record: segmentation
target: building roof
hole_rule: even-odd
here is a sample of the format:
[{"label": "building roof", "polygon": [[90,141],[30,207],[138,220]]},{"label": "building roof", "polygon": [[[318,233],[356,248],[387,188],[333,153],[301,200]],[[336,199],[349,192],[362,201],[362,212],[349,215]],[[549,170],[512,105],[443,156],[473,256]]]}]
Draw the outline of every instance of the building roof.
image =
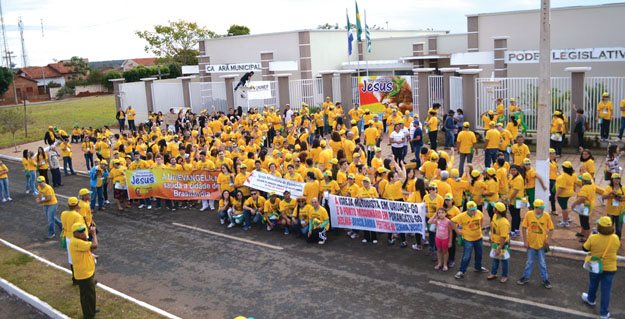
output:
[{"label": "building roof", "polygon": [[[260,36],[275,35],[292,33],[305,32],[327,32],[325,33],[339,32],[346,33],[347,29],[300,29],[296,30],[282,31],[242,35],[230,36],[214,38],[204,38],[199,41],[204,41],[208,40],[212,41],[225,40],[239,38],[253,37]],[[398,30],[391,30],[381,29],[379,30],[371,30],[372,33],[393,33],[408,32],[423,33],[418,35],[449,33],[449,30],[430,30],[426,29]]]},{"label": "building roof", "polygon": [[[574,6],[556,7],[552,7],[550,11],[569,10],[587,9],[596,8],[616,6],[621,6],[625,5],[625,3],[605,3],[607,4],[602,4],[582,6]],[[498,12],[491,12],[472,14],[468,14],[465,16],[470,17],[476,16],[497,15],[510,14],[525,13],[540,12],[540,9],[530,9],[526,10],[518,10]]]},{"label": "building roof", "polygon": [[18,74],[22,74],[26,77],[33,79],[43,79],[43,77],[48,78],[55,78],[64,76],[60,72],[55,69],[48,66],[42,67],[26,67],[19,69]]},{"label": "building roof", "polygon": [[14,77],[14,81],[17,81],[17,79],[22,79],[28,81],[34,82],[35,84],[39,83],[37,81],[22,74],[15,74]]},{"label": "building roof", "polygon": [[61,74],[70,74],[74,67],[70,67],[64,65],[68,61],[58,61],[60,62],[52,63],[51,63],[47,65]]},{"label": "building roof", "polygon": [[129,59],[123,62],[129,61],[131,60],[140,65],[149,66],[151,66],[155,64],[155,62],[157,59],[156,57],[153,57],[149,58],[141,58]]}]

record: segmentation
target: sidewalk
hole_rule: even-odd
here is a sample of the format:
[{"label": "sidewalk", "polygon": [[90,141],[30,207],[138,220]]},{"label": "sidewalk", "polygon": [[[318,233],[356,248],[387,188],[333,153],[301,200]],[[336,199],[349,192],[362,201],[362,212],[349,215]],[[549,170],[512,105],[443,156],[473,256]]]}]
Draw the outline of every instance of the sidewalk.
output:
[{"label": "sidewalk", "polygon": [[[578,217],[575,213],[571,212],[570,216],[572,220],[570,228],[566,229],[556,227],[553,233],[553,237],[550,245],[564,247],[577,250],[582,250],[582,245],[574,235],[581,230]],[[603,180],[603,172],[606,156],[595,151],[594,157],[596,170],[595,184],[601,187],[606,187],[609,183]],[[0,154],[2,155],[21,158],[23,149],[28,149],[35,152],[39,146],[45,146],[42,141],[18,145],[19,152],[15,153],[13,147],[0,149]],[[72,144],[73,154],[73,166],[75,171],[86,171],[86,165],[80,148],[80,144]],[[591,229],[596,227],[596,220],[600,217],[606,215],[606,207],[601,205],[597,199],[597,204],[590,219]],[[564,154],[556,161],[560,164],[567,160],[572,162],[574,168],[580,167],[579,154]],[[473,162],[475,169],[483,169],[484,163],[483,150],[480,150],[479,155],[474,157]],[[381,144],[383,148],[383,158],[392,158],[392,154],[385,135],[385,139]],[[625,255],[625,249],[623,240],[619,251],[619,255]],[[552,216],[554,225],[560,221],[560,216]],[[414,154],[409,153],[407,157],[407,162],[414,158]],[[454,161],[454,168],[458,168],[458,158],[456,157]],[[527,208],[521,211],[522,218],[528,210]],[[535,160],[533,152],[531,159]],[[519,236],[516,240],[523,240]],[[559,206],[556,205],[560,215]],[[442,146],[438,150],[444,150]],[[445,150],[446,151],[451,154],[450,150]],[[536,186],[540,187],[538,181]],[[575,199],[571,199],[570,204]],[[484,222],[489,224],[489,221]]]}]

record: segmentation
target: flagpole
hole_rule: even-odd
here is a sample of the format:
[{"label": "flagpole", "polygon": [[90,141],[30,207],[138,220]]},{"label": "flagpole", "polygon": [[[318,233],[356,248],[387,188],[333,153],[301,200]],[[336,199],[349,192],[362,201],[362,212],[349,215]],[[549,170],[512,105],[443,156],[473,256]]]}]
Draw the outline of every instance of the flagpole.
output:
[{"label": "flagpole", "polygon": [[[347,50],[348,56],[348,68],[346,69],[350,69],[351,67],[351,57],[350,53],[349,48],[350,43],[348,43],[348,52]],[[348,23],[347,27],[348,33],[348,42],[349,40],[349,34],[351,33],[351,29],[349,23],[349,17],[348,19]],[[346,7],[346,15],[348,18],[348,10]]]},{"label": "flagpole", "polygon": [[368,30],[367,19],[366,8],[364,11],[365,33],[367,40],[367,48],[365,51],[366,68],[366,72],[367,78],[369,75],[368,54],[369,41],[370,35],[367,38],[367,32],[369,32]]}]

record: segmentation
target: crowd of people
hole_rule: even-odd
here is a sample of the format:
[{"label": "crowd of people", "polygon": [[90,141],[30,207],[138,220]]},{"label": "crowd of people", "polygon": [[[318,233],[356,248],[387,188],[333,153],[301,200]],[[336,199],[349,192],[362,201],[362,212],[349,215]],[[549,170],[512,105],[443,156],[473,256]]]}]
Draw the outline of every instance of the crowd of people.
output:
[{"label": "crowd of people", "polygon": [[[197,115],[189,109],[171,109],[166,113],[152,113],[145,122],[134,125],[135,111],[130,107],[116,112],[120,133],[113,133],[110,127],[81,129],[76,125],[70,134],[52,125],[43,140],[50,147],[22,153],[28,189],[43,204],[48,222],[48,238],[54,238],[54,224],[64,229],[64,238],[76,237],[75,231],[90,234],[95,225],[90,212],[107,209],[111,190],[119,211],[135,206],[139,209],[183,209],[216,210],[220,222],[230,228],[241,226],[244,231],[257,224],[266,229],[305,238],[312,243],[325,244],[330,233],[340,233],[329,221],[328,195],[383,199],[425,204],[427,215],[427,235],[387,234],[388,244],[425,251],[436,261],[435,270],[447,271],[455,266],[456,248],[464,247],[456,279],[463,279],[473,257],[476,272],[490,272],[487,279],[496,279],[501,264],[501,283],[507,283],[510,239],[520,238],[527,249],[526,269],[516,284],[527,284],[534,264],[538,263],[543,286],[551,289],[545,257],[555,227],[570,228],[571,212],[578,214],[581,230],[576,236],[593,255],[603,248],[614,257],[614,267],[604,265],[604,274],[616,270],[616,253],[621,242],[592,239],[611,235],[610,230],[620,239],[625,208],[625,189],[621,184],[619,161],[622,153],[615,144],[609,147],[604,176],[611,184],[605,189],[595,185],[596,168],[591,150],[580,148],[580,165],[576,171],[570,161],[558,162],[568,123],[561,111],[555,111],[552,118],[549,180],[543,180],[534,170],[529,147],[525,143],[524,134],[527,130],[520,107],[511,98],[507,114],[502,100],[498,100],[495,108],[480,115],[484,131],[476,132],[461,110],[442,112],[440,104],[432,105],[425,120],[390,105],[380,114],[354,106],[346,113],[342,105],[327,98],[317,111],[304,103],[296,110],[287,105],[281,110],[267,106],[244,113],[241,107],[227,113],[203,110]],[[221,198],[218,202],[210,200],[193,201],[156,198],[128,200],[125,170],[164,168],[176,170],[220,170],[217,181]],[[74,174],[72,143],[79,144],[89,173],[90,189],[81,190],[77,203],[69,203],[83,218],[84,229],[75,225],[75,214],[65,222],[56,218],[57,204],[53,188],[62,186],[59,162],[62,157],[65,175]],[[305,183],[303,195],[294,199],[288,190],[282,194],[268,193],[245,186],[244,182],[251,171],[259,171],[286,179]],[[597,221],[597,234],[591,234],[590,221],[597,199],[606,203],[607,215]],[[603,289],[611,283],[613,276],[605,275],[595,278],[591,275],[591,286],[585,301],[594,304],[598,279]],[[360,238],[363,243],[378,244],[378,233],[353,229],[346,234],[353,239]],[[492,265],[490,271],[482,264],[483,235],[490,235]],[[535,197],[536,186],[550,192],[549,203]],[[472,159],[481,151],[484,155],[484,164],[474,164]],[[0,162],[0,187],[7,170]],[[444,148],[438,147],[438,136],[445,139]],[[414,238],[414,244],[409,245],[407,235]],[[606,241],[612,243],[609,249],[605,248]],[[558,224],[551,220],[560,217]]]}]

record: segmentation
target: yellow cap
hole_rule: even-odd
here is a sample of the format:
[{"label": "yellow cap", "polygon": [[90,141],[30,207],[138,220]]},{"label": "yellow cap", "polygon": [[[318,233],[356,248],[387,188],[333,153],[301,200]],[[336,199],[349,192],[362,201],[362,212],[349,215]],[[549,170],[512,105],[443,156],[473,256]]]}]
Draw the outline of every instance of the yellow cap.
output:
[{"label": "yellow cap", "polygon": [[468,204],[466,205],[468,210],[472,210],[477,208],[477,204],[474,201],[470,201],[466,203]]},{"label": "yellow cap", "polygon": [[68,200],[68,205],[71,206],[76,206],[78,203],[78,198],[76,197],[69,197]]},{"label": "yellow cap", "polygon": [[323,174],[325,175],[323,176],[331,176],[332,174],[331,170],[325,170]]},{"label": "yellow cap", "polygon": [[323,140],[320,142],[320,146],[323,147],[327,146],[326,145],[326,141],[324,140]]},{"label": "yellow cap", "polygon": [[367,123],[368,125],[372,125],[374,123],[373,120],[369,120]]},{"label": "yellow cap", "polygon": [[488,113],[488,115],[492,115],[495,113],[491,110],[489,110]]},{"label": "yellow cap", "polygon": [[341,135],[344,135],[345,134],[345,130],[343,129],[339,131],[340,136]]},{"label": "yellow cap", "polygon": [[301,150],[301,146],[298,144],[295,145],[295,150]]},{"label": "yellow cap", "polygon": [[379,167],[377,170],[378,173],[384,173],[388,170],[387,169],[383,167]]},{"label": "yellow cap", "polygon": [[53,129],[53,126],[49,126],[48,129]]},{"label": "yellow cap", "polygon": [[509,101],[511,102],[515,102],[515,98],[510,98]]},{"label": "yellow cap", "polygon": [[494,168],[493,167],[489,167],[486,171],[489,176],[492,176],[496,174],[496,172]]},{"label": "yellow cap", "polygon": [[351,120],[351,124],[356,124],[357,122],[355,120]]},{"label": "yellow cap", "polygon": [[329,163],[334,164],[338,164],[338,159],[334,158],[332,158],[329,162]]},{"label": "yellow cap", "polygon": [[526,165],[531,165],[532,163],[532,162],[529,158],[525,158],[523,161],[523,164]]},{"label": "yellow cap", "polygon": [[83,188],[79,190],[79,196],[82,196],[93,193],[88,189],[87,188]]},{"label": "yellow cap", "polygon": [[293,156],[292,155],[291,153],[287,153],[285,157],[287,160],[291,160]]},{"label": "yellow cap", "polygon": [[496,202],[494,206],[495,210],[499,211],[500,212],[504,212],[506,209],[506,205],[501,202]]},{"label": "yellow cap", "polygon": [[355,175],[351,173],[348,175],[348,179],[355,179]]},{"label": "yellow cap", "polygon": [[497,123],[498,128],[499,127],[503,127],[503,123]]},{"label": "yellow cap", "polygon": [[464,122],[463,125],[463,127],[470,127],[470,123],[468,122]]},{"label": "yellow cap", "polygon": [[45,178],[43,176],[39,176],[38,178],[37,176],[37,182],[45,182]]},{"label": "yellow cap", "polygon": [[459,174],[459,170],[454,168],[454,170],[453,168],[450,172],[450,175],[453,177],[457,177]]},{"label": "yellow cap", "polygon": [[611,179],[618,179],[622,178],[619,176],[621,175],[617,173],[613,173],[611,176]]},{"label": "yellow cap", "polygon": [[545,208],[545,204],[543,200],[541,199],[535,199],[533,203],[533,205],[535,208],[539,208],[543,209]]},{"label": "yellow cap", "polygon": [[434,154],[433,152],[430,156],[430,160],[437,160],[439,158],[438,154],[434,152]]},{"label": "yellow cap", "polygon": [[597,222],[600,226],[605,227],[610,227],[612,226],[612,222],[611,218],[607,216],[602,216],[604,217],[599,218],[598,222]]},{"label": "yellow cap", "polygon": [[602,95],[602,97],[609,97],[609,93],[608,92],[604,92]]},{"label": "yellow cap", "polygon": [[587,181],[591,181],[592,179],[592,175],[589,173],[587,172],[582,174],[582,180]]},{"label": "yellow cap", "polygon": [[363,182],[370,182],[370,178],[368,177],[364,177],[363,180]]},{"label": "yellow cap", "polygon": [[493,121],[490,121],[489,124],[489,126],[494,126],[497,124]]},{"label": "yellow cap", "polygon": [[563,114],[559,111],[556,111],[555,110],[554,115],[560,115]]},{"label": "yellow cap", "polygon": [[75,223],[71,226],[71,231],[74,232],[81,232],[85,230],[86,228],[84,224],[79,222]]},{"label": "yellow cap", "polygon": [[242,169],[246,169],[248,167],[244,164],[241,164],[240,168]]},{"label": "yellow cap", "polygon": [[380,152],[383,150],[379,147],[376,147],[375,150],[375,152]]},{"label": "yellow cap", "polygon": [[103,160],[102,159],[101,164],[107,165],[109,163],[105,160]]},{"label": "yellow cap", "polygon": [[550,148],[549,151],[549,153],[556,153],[556,150],[552,148]]},{"label": "yellow cap", "polygon": [[446,195],[445,193],[444,200],[453,200],[453,197],[451,193],[447,193]]},{"label": "yellow cap", "polygon": [[572,163],[570,161],[566,161],[562,163],[562,167],[568,168],[572,168]]},{"label": "yellow cap", "polygon": [[269,196],[277,196],[277,193],[274,191],[273,191],[269,193]]},{"label": "yellow cap", "polygon": [[471,171],[470,175],[475,178],[479,176],[480,176],[481,173],[477,170],[475,170],[475,169]]},{"label": "yellow cap", "polygon": [[274,156],[278,154],[279,152],[276,148],[274,151],[273,149],[272,155],[274,155]]},{"label": "yellow cap", "polygon": [[354,159],[355,158],[357,158],[361,157],[360,153],[357,153],[353,154]]},{"label": "yellow cap", "polygon": [[432,108],[431,107],[428,111],[428,113],[437,113],[435,112],[437,111]]}]

